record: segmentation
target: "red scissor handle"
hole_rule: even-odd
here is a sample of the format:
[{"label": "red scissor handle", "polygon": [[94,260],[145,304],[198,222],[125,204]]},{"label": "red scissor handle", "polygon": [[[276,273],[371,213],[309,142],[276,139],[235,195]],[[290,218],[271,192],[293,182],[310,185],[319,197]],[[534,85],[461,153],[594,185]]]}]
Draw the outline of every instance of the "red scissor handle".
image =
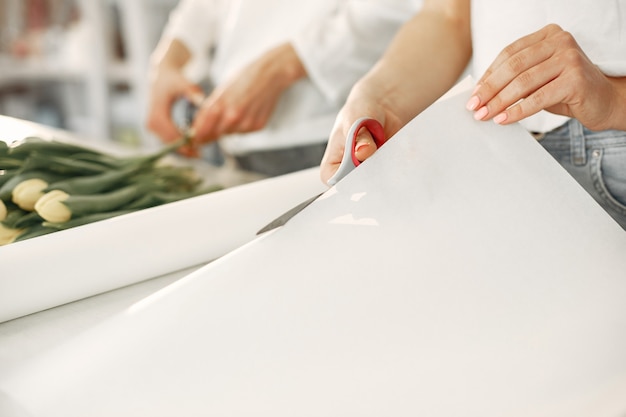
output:
[{"label": "red scissor handle", "polygon": [[335,174],[327,181],[330,186],[334,185],[361,163],[356,157],[355,153],[356,147],[356,139],[361,129],[363,128],[367,129],[372,136],[376,144],[379,149],[386,141],[383,127],[377,120],[367,117],[363,117],[356,120],[352,125],[347,135],[343,157],[339,167]]},{"label": "red scissor handle", "polygon": [[350,143],[351,155],[352,161],[355,167],[360,165],[361,161],[357,159],[355,154],[356,148],[356,141],[358,134],[362,128],[366,128],[372,136],[378,148],[380,148],[385,142],[384,127],[376,120],[368,117],[364,117],[355,121],[351,127],[350,132],[349,130],[346,146],[347,148]]}]

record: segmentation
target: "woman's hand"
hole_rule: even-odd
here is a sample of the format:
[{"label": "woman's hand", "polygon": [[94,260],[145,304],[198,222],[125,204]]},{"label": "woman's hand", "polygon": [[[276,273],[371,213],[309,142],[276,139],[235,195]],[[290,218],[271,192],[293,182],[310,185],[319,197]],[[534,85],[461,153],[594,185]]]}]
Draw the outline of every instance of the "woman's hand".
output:
[{"label": "woman's hand", "polygon": [[588,128],[594,130],[603,130],[613,128],[626,128],[623,114],[626,107],[626,97],[624,93],[624,79],[607,77],[590,61],[571,34],[565,31],[557,25],[551,24],[534,33],[515,41],[502,51],[478,82],[474,93],[467,104],[467,109],[475,112],[474,116],[478,121],[491,119],[498,124],[510,124],[521,120],[545,109],[550,112],[575,118]]},{"label": "woman's hand", "polygon": [[[470,0],[425,0],[421,10],[402,26],[381,58],[368,73],[354,85],[344,106],[338,115],[321,164],[320,177],[325,184],[338,169],[344,150],[346,137],[352,124],[360,117],[371,117],[383,125],[385,138],[389,139],[407,123],[431,104],[453,85],[466,67],[471,55]],[[377,150],[372,137],[363,130],[357,138],[355,149],[356,158],[363,161]]]},{"label": "woman's hand", "polygon": [[[172,108],[175,102],[183,96],[196,105],[200,105],[204,97],[200,86],[189,81],[183,74],[183,67],[190,58],[190,54],[184,45],[180,41],[174,40],[169,44],[160,46],[166,52],[156,49],[154,60],[150,73],[150,100],[146,122],[147,128],[155,134],[165,143],[170,143],[180,138],[183,133],[172,118]],[[178,151],[182,154],[188,156],[198,156],[198,151],[192,146],[185,146]]]},{"label": "woman's hand", "polygon": [[307,75],[299,58],[290,44],[284,44],[267,52],[242,70],[228,81],[218,86],[214,90],[204,102],[196,114],[193,126],[195,134],[194,138],[197,144],[205,143],[219,139],[222,135],[232,133],[244,133],[259,130],[266,126],[283,92],[296,81]]},{"label": "woman's hand", "polygon": [[[342,159],[347,135],[352,125],[357,119],[367,116],[380,122],[384,129],[385,138],[389,138],[401,128],[402,124],[401,119],[393,112],[385,99],[384,90],[376,88],[374,83],[370,84],[359,82],[353,88],[346,103],[340,111],[333,127],[321,164],[320,177],[325,184],[338,169]],[[356,139],[355,148],[355,155],[359,161],[363,161],[373,155],[377,149],[374,139],[366,129],[361,129]]]}]

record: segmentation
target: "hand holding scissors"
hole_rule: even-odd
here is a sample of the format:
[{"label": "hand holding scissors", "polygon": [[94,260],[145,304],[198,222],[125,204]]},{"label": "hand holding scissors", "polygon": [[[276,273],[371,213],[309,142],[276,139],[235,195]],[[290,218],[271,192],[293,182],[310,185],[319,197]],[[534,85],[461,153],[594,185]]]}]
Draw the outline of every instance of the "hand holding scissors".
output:
[{"label": "hand holding scissors", "polygon": [[[338,169],[332,177],[328,181],[328,185],[334,185],[344,177],[361,163],[355,155],[356,141],[359,131],[363,128],[367,129],[373,137],[378,148],[385,143],[384,130],[381,124],[377,120],[370,118],[364,117],[355,121],[352,125],[347,136],[343,157]],[[314,196],[306,200],[284,213],[257,232],[258,235],[283,225],[294,216],[320,197],[323,193]]]},{"label": "hand holding scissors", "polygon": [[356,140],[359,133],[363,128],[367,129],[372,136],[379,149],[386,141],[383,127],[377,120],[367,117],[363,117],[356,120],[352,125],[347,135],[342,160],[336,172],[327,182],[327,184],[333,186],[361,163],[357,158],[355,154],[356,150]]}]

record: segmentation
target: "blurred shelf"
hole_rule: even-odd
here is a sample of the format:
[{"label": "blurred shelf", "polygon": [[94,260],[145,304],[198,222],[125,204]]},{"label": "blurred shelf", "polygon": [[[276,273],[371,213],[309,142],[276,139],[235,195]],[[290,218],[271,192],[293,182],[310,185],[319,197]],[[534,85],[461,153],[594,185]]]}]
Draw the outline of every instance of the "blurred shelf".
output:
[{"label": "blurred shelf", "polygon": [[[18,60],[5,57],[0,57],[0,67],[3,69],[0,73],[0,88],[22,83],[55,82],[82,82],[86,80],[86,69],[75,66],[66,66],[48,62],[45,60]],[[130,84],[133,82],[132,77],[132,71],[129,63],[118,61],[109,64],[106,73],[106,79],[109,83],[124,84]]]},{"label": "blurred shelf", "polygon": [[[147,73],[150,54],[156,45],[164,24],[172,8],[178,3],[174,0],[61,0],[68,2],[72,1],[79,10],[79,26],[66,43],[64,36],[55,42],[63,48],[70,48],[69,52],[62,49],[57,56],[37,58],[17,59],[5,54],[0,57],[0,113],[3,109],[3,99],[9,100],[14,108],[24,109],[32,103],[32,97],[38,94],[58,94],[56,100],[69,120],[79,121],[62,127],[90,137],[111,140],[119,132],[124,132],[125,137],[132,130],[139,144],[153,145],[156,140],[144,128],[144,116],[148,101]],[[0,22],[0,27],[9,23],[16,28],[20,26],[18,21],[27,3],[20,0],[6,0],[8,5],[0,15],[5,20]],[[25,104],[15,107],[16,100],[20,100],[20,94],[29,89],[29,95],[23,98]],[[124,112],[113,109],[120,103],[124,103]],[[120,100],[120,94],[125,95],[126,99]],[[23,114],[16,115],[6,114],[23,118]],[[123,120],[114,119],[121,115]],[[73,91],[67,91],[70,84]],[[54,86],[52,93],[49,86]]]},{"label": "blurred shelf", "polygon": [[43,60],[18,60],[2,57],[0,60],[0,65],[3,69],[0,73],[0,87],[4,87],[23,82],[43,82],[47,81],[70,82],[79,82],[84,80],[85,69],[74,67],[66,67],[59,65],[52,64]]},{"label": "blurred shelf", "polygon": [[114,62],[108,66],[107,76],[110,83],[115,83],[122,84],[126,83],[131,84],[132,82],[132,69],[130,64],[125,62]]}]

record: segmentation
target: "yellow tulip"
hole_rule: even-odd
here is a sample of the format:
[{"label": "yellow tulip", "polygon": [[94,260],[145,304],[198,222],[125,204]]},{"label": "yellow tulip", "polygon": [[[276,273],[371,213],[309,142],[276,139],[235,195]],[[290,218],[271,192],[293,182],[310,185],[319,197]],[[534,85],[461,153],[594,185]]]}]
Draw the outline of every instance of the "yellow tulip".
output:
[{"label": "yellow tulip", "polygon": [[48,185],[47,181],[37,178],[32,178],[23,181],[16,185],[12,193],[12,199],[14,203],[24,210],[33,211],[37,200],[44,195],[43,191]]},{"label": "yellow tulip", "polygon": [[8,211],[7,210],[6,206],[2,200],[0,200],[0,221],[2,221],[6,219]]},{"label": "yellow tulip", "polygon": [[13,242],[23,231],[23,229],[17,229],[9,228],[0,223],[0,246],[8,244]]},{"label": "yellow tulip", "polygon": [[60,223],[68,221],[73,216],[70,210],[63,202],[69,198],[69,196],[66,192],[58,190],[53,190],[41,196],[35,204],[35,211],[44,219],[49,222],[56,223]]}]

